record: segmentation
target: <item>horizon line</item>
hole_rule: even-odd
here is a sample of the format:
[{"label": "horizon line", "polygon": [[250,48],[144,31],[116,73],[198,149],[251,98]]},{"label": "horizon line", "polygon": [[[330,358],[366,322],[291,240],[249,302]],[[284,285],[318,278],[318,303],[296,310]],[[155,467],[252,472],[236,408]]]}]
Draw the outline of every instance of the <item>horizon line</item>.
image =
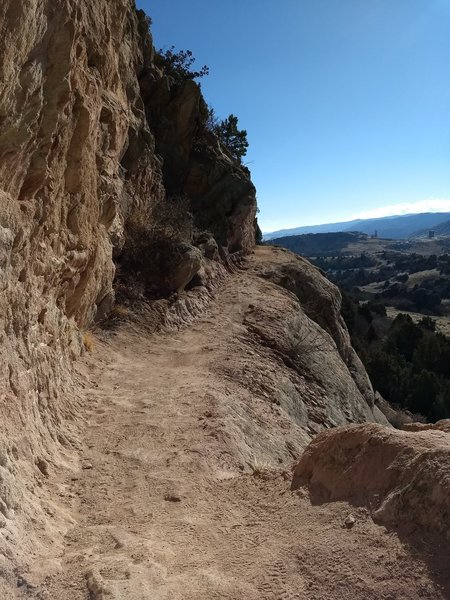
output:
[{"label": "horizon line", "polygon": [[[291,225],[269,230],[262,230],[263,235],[300,228],[325,226],[326,225],[334,225],[342,223],[351,223],[355,221],[364,221],[377,220],[387,218],[405,217],[407,216],[423,214],[443,214],[450,213],[450,200],[448,209],[442,207],[434,209],[411,211],[403,213],[389,213],[377,216],[354,216],[347,219],[341,219],[334,221],[321,222],[317,223],[301,225]],[[376,208],[375,210],[372,212],[376,212]],[[368,214],[371,211],[367,211]]]}]

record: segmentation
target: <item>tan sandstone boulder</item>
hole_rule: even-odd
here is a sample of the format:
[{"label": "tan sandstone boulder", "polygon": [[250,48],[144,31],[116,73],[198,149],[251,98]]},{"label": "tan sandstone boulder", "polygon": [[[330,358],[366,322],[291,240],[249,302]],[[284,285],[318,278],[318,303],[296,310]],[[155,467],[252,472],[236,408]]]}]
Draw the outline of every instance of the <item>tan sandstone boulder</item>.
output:
[{"label": "tan sandstone boulder", "polygon": [[408,432],[391,429],[375,424],[366,424],[339,428],[319,434],[306,449],[294,471],[292,490],[305,485],[309,486],[313,503],[337,500],[348,500],[359,505],[368,505],[376,521],[393,527],[416,526],[440,533],[450,539],[450,433],[438,429],[416,432]]}]

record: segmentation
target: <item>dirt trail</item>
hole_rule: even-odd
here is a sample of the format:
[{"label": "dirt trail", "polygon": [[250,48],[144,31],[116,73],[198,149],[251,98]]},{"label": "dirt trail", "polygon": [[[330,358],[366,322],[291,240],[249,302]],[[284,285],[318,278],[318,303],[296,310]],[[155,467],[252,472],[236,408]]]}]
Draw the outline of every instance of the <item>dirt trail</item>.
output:
[{"label": "dirt trail", "polygon": [[[256,408],[245,407],[249,400],[232,381],[221,376],[218,366],[242,360],[243,317],[255,295],[262,293],[257,280],[244,272],[229,277],[205,315],[183,331],[150,337],[134,326],[124,324],[110,337],[96,342],[93,355],[84,361],[91,387],[87,392],[86,425],[81,456],[82,472],[65,479],[66,503],[77,523],[66,535],[64,554],[36,564],[29,580],[41,581],[23,590],[23,597],[53,600],[121,599],[126,600],[209,600],[213,598],[247,600],[342,599],[440,599],[447,595],[431,571],[431,561],[415,553],[395,535],[374,524],[366,511],[340,503],[312,507],[306,494],[290,493],[291,466],[275,455],[272,465],[250,464],[248,448],[239,449],[246,434],[255,436],[248,415],[282,431],[287,425],[270,404],[255,400]],[[353,529],[347,529],[342,525],[350,512],[357,518]]]}]

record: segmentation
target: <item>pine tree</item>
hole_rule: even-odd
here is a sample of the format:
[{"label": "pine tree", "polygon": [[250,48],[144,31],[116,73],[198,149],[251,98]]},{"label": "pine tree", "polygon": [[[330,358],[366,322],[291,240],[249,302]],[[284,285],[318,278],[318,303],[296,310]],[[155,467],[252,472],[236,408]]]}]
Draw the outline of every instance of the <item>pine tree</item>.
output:
[{"label": "pine tree", "polygon": [[231,114],[224,120],[217,124],[214,130],[220,141],[227,149],[236,161],[241,162],[243,157],[245,156],[249,145],[247,139],[247,130],[239,130],[238,125],[238,119],[235,115]]}]

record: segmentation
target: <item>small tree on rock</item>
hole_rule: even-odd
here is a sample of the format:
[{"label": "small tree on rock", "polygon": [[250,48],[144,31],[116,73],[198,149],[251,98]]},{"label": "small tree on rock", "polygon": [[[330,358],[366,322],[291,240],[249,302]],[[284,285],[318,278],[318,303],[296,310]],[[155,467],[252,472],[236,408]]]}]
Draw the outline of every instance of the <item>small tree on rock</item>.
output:
[{"label": "small tree on rock", "polygon": [[238,125],[238,119],[235,115],[231,114],[227,118],[216,125],[214,132],[218,137],[220,141],[228,150],[235,160],[241,162],[243,157],[245,156],[249,145],[247,139],[247,130],[239,130]]},{"label": "small tree on rock", "polygon": [[210,105],[208,105],[207,110],[207,117],[206,119],[205,126],[207,130],[217,134],[217,128],[219,124],[219,119],[216,113],[214,108]]},{"label": "small tree on rock", "polygon": [[182,50],[176,51],[175,46],[171,46],[168,50],[160,49],[158,53],[159,57],[168,73],[174,77],[181,80],[194,80],[209,75],[209,67],[205,65],[198,71],[191,69],[196,60],[193,55],[192,51],[188,50]]}]

